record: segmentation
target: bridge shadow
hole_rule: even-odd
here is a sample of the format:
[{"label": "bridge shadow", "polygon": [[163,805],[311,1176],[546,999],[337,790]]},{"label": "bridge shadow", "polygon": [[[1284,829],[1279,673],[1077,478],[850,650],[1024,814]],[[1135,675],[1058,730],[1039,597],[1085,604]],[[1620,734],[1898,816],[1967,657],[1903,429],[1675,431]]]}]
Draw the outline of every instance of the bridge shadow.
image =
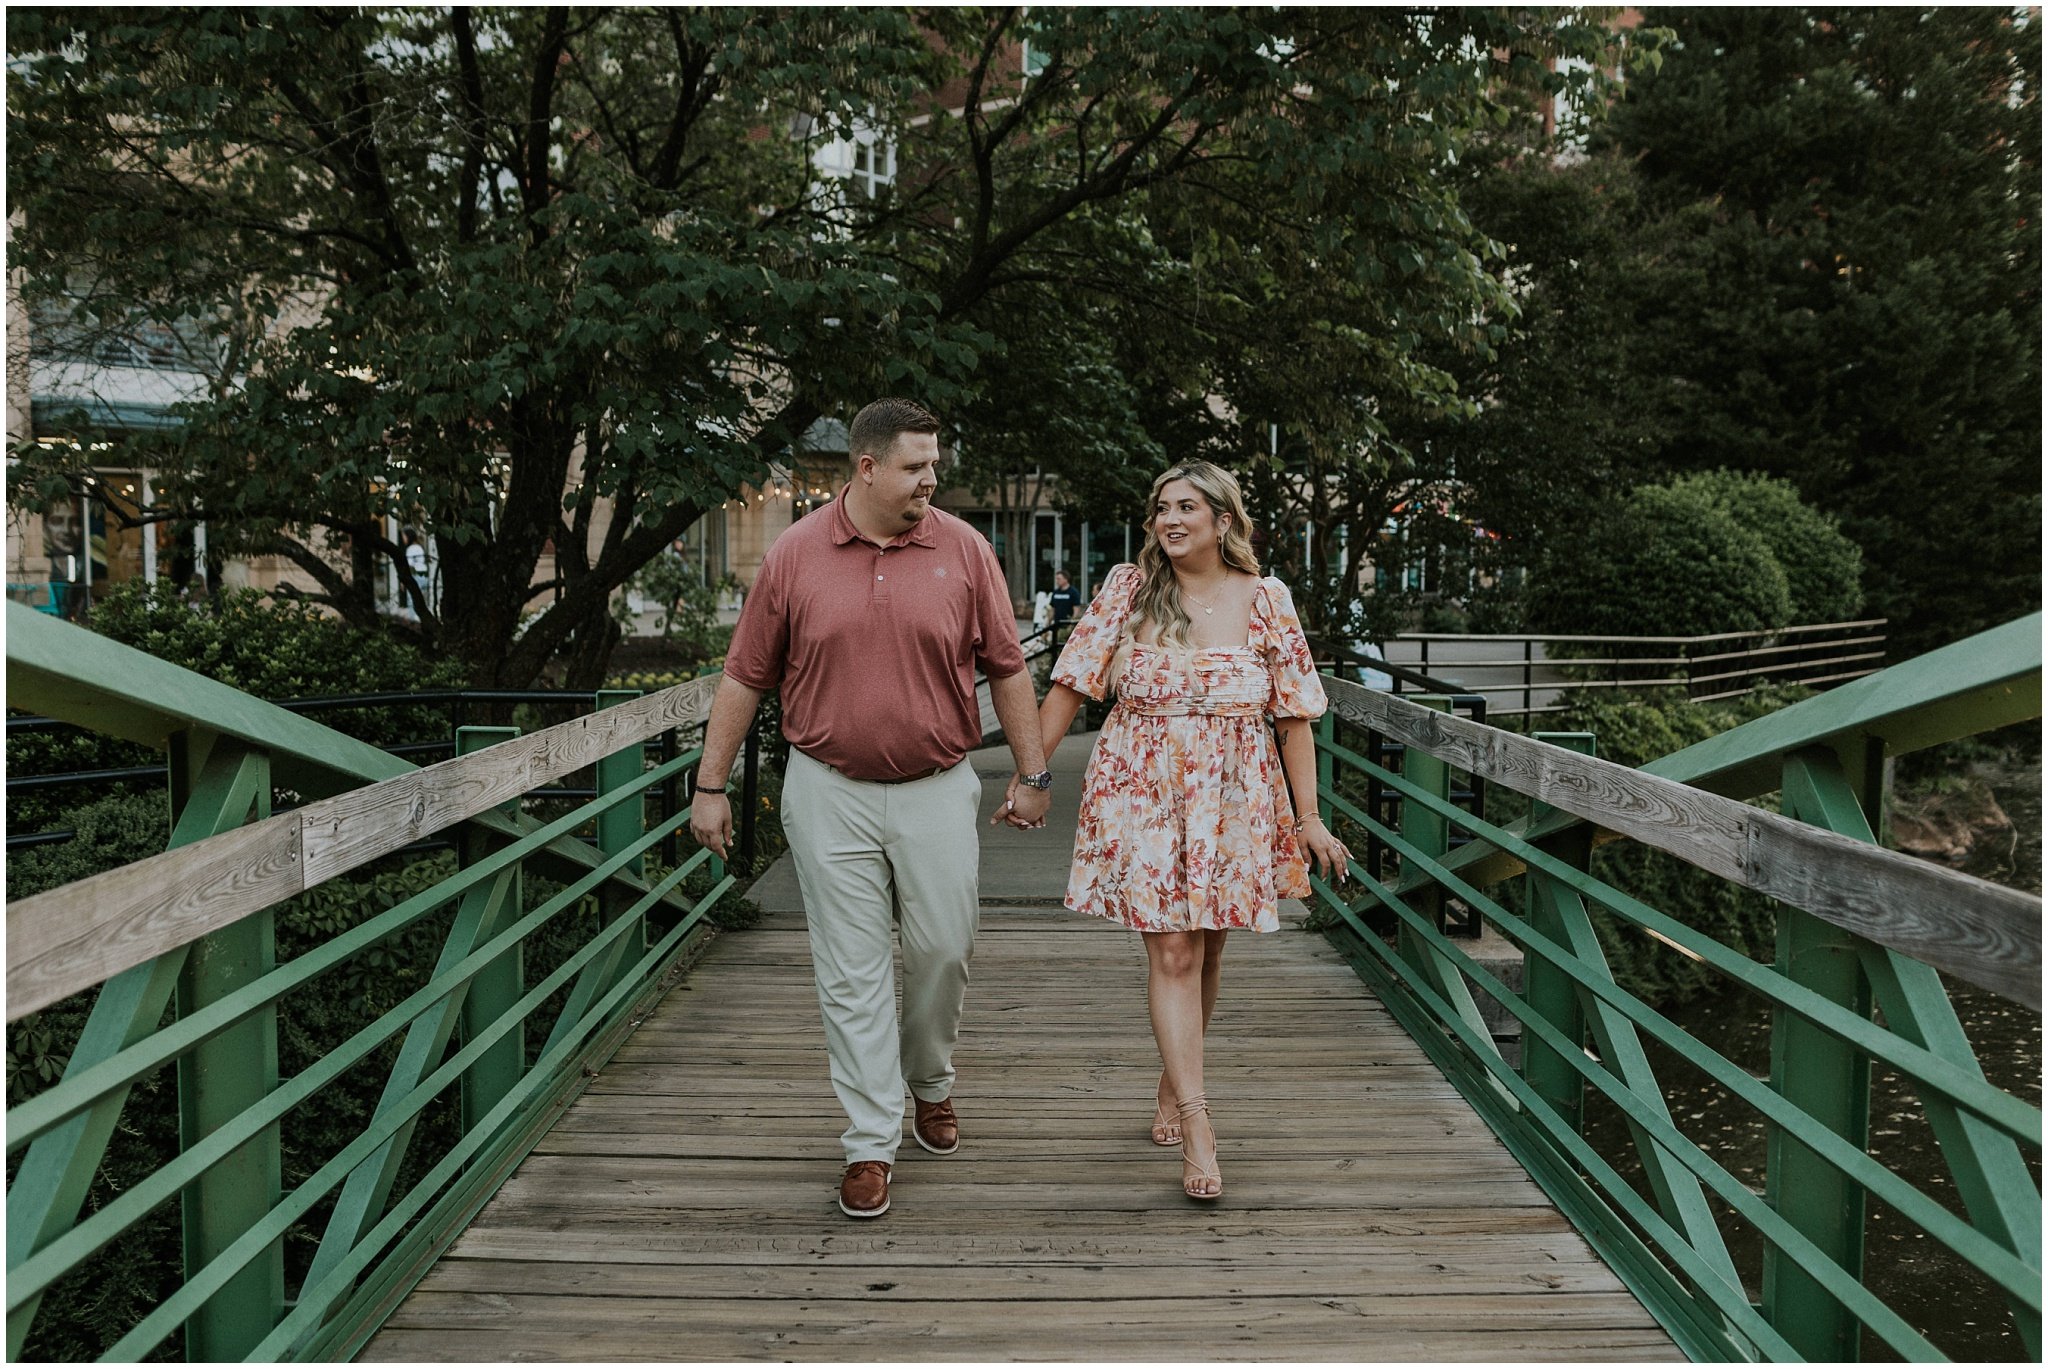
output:
[{"label": "bridge shadow", "polygon": [[[1087,736],[1066,745],[1053,820],[1042,833],[988,832],[983,843],[983,919],[958,1060],[963,1149],[938,1158],[905,1143],[887,1216],[855,1224],[834,1203],[842,1119],[830,1088],[795,880],[782,868],[754,886],[769,915],[759,927],[723,936],[644,1022],[364,1350],[365,1360],[922,1359],[1644,1360],[1679,1357],[1671,1342],[1324,939],[1295,930],[1232,938],[1208,1071],[1228,1192],[1212,1207],[1182,1197],[1176,1153],[1151,1146],[1146,1130],[1158,1064],[1144,1014],[1144,954],[1137,935],[1059,909]],[[978,755],[992,809],[1008,771],[1005,751]]]}]

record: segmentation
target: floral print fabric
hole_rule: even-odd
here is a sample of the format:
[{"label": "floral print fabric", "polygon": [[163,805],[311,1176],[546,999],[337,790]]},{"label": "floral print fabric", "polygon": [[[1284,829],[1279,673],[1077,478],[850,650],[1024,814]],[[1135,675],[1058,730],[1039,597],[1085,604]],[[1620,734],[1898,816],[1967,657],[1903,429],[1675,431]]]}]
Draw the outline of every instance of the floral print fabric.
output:
[{"label": "floral print fabric", "polygon": [[[1328,705],[1287,588],[1269,577],[1255,589],[1247,646],[1177,650],[1132,643],[1117,701],[1097,741],[1086,775],[1066,906],[1145,931],[1242,928],[1276,931],[1278,899],[1309,894],[1307,866],[1292,827],[1292,807],[1269,718],[1319,718]],[[1110,665],[1128,623],[1141,576],[1135,565],[1114,568],[1060,654],[1051,679],[1099,701],[1108,693]]]}]

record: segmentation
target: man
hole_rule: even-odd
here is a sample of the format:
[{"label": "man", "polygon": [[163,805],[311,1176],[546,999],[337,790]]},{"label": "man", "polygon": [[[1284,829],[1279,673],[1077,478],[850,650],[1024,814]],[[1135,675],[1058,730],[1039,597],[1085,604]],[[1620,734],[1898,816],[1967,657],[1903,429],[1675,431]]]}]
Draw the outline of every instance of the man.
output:
[{"label": "man", "polygon": [[[835,1092],[849,1117],[839,1204],[849,1217],[872,1218],[887,1210],[893,1159],[902,1137],[905,1083],[916,1100],[912,1135],[927,1151],[949,1155],[960,1145],[952,1062],[978,914],[978,841],[975,813],[982,785],[964,756],[981,742],[974,672],[984,670],[1021,779],[999,814],[1018,827],[1041,825],[1050,798],[1032,686],[1022,657],[1005,578],[988,544],[965,522],[931,507],[938,461],[938,419],[910,400],[882,399],[859,411],[848,434],[854,477],[835,500],[799,521],[773,543],[741,612],[709,719],[690,821],[695,840],[723,856],[733,827],[724,783],[763,692],[779,688],[790,757],[784,780],[783,819],[802,892]],[[890,941],[892,915],[900,917],[904,978],[902,1025],[896,1024]]]},{"label": "man", "polygon": [[1064,570],[1058,570],[1054,576],[1054,588],[1050,595],[1051,623],[1055,628],[1064,627],[1070,623],[1081,606],[1081,596]]}]

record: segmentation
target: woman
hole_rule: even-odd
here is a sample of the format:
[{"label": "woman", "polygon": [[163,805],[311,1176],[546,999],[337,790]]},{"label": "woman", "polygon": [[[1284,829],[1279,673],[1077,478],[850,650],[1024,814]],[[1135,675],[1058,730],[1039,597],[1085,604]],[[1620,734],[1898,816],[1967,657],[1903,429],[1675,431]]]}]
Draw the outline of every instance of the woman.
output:
[{"label": "woman", "polygon": [[1207,1201],[1221,1196],[1222,1183],[1203,1079],[1203,1037],[1217,997],[1224,943],[1231,928],[1277,929],[1277,899],[1310,893],[1304,853],[1342,880],[1350,854],[1317,813],[1312,722],[1328,706],[1287,590],[1277,578],[1260,578],[1241,492],[1233,475],[1205,461],[1171,467],[1155,481],[1140,562],[1114,568],[1059,656],[1039,721],[1049,758],[1084,700],[1118,694],[1087,768],[1066,907],[1116,920],[1143,933],[1149,964],[1148,1003],[1163,1066],[1152,1130],[1153,1143],[1182,1148],[1184,1193]]}]

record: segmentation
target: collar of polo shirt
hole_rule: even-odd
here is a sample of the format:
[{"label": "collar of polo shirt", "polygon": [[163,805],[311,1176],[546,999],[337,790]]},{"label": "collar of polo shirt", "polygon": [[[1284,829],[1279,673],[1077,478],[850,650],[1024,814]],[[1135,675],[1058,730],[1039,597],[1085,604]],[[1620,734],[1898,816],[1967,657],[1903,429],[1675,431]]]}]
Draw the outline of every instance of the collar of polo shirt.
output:
[{"label": "collar of polo shirt", "polygon": [[[846,497],[852,485],[848,482],[832,502],[832,537],[835,545],[842,546],[853,540],[867,540],[855,525],[846,510]],[[885,543],[871,545],[889,547],[913,544],[928,548],[937,547],[932,510],[909,530]]]}]

